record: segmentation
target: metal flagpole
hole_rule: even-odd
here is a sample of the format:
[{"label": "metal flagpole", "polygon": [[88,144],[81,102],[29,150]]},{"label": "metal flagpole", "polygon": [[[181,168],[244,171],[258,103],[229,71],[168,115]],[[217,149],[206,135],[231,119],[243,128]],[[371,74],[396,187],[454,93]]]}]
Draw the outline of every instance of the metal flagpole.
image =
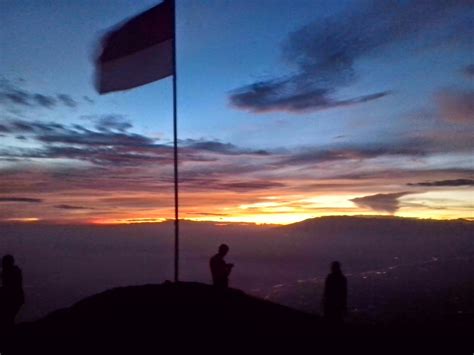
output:
[{"label": "metal flagpole", "polygon": [[179,282],[179,215],[178,180],[178,149],[177,116],[177,81],[176,58],[176,10],[175,1],[171,0],[173,8],[174,37],[173,42],[173,122],[174,144],[174,202],[175,206],[174,235],[175,239],[174,262],[174,281]]}]

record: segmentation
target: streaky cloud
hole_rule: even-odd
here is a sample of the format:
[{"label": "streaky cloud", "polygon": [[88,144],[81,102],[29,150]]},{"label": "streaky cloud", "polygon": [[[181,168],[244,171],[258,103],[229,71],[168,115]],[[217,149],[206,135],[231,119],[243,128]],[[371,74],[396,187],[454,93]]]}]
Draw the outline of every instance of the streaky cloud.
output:
[{"label": "streaky cloud", "polygon": [[340,100],[336,98],[337,91],[357,81],[358,77],[355,67],[356,62],[390,46],[408,42],[412,48],[427,48],[445,42],[469,43],[471,39],[469,35],[472,24],[465,14],[472,10],[472,1],[407,1],[401,2],[383,0],[379,1],[361,1],[345,12],[329,18],[318,20],[301,28],[290,34],[282,47],[283,59],[294,70],[289,74],[244,86],[230,93],[229,98],[231,105],[239,109],[260,113],[279,111],[302,113],[367,102],[378,99],[389,94],[387,90],[362,95],[358,97]]},{"label": "streaky cloud", "polygon": [[41,94],[33,94],[32,97],[35,102],[36,103],[40,106],[47,108],[51,108],[55,106],[57,102],[55,98],[50,96],[48,96]]},{"label": "streaky cloud", "polygon": [[474,123],[474,90],[442,90],[436,94],[436,101],[443,119],[449,122],[456,123]]},{"label": "streaky cloud", "polygon": [[52,109],[61,104],[61,105],[73,108],[78,106],[78,102],[69,95],[65,94],[50,95],[42,93],[32,92],[21,87],[9,80],[2,78],[4,79],[0,79],[0,104],[8,109],[25,107],[36,108],[41,108]]},{"label": "streaky cloud", "polygon": [[334,90],[317,88],[309,91],[305,88],[299,89],[292,89],[293,84],[290,80],[278,83],[264,82],[257,83],[247,86],[235,91],[230,97],[231,103],[234,107],[248,110],[257,113],[262,113],[274,111],[301,113],[336,107],[347,106],[371,101],[379,99],[389,94],[389,91],[385,91],[342,100],[333,98],[331,95]]},{"label": "streaky cloud", "polygon": [[244,155],[248,154],[253,155],[269,155],[270,153],[264,150],[258,150],[246,149],[238,147],[231,143],[223,143],[219,141],[199,140],[189,139],[182,142],[185,148],[194,150],[212,152],[221,154],[226,155]]},{"label": "streaky cloud", "polygon": [[65,94],[58,94],[57,96],[58,100],[64,104],[66,106],[72,108],[74,108],[78,106],[78,102],[69,95]]},{"label": "streaky cloud", "polygon": [[36,198],[35,198],[15,197],[0,197],[0,202],[15,202],[34,203],[40,203],[44,200]]},{"label": "streaky cloud", "polygon": [[412,186],[417,186],[438,187],[447,187],[468,186],[474,186],[474,179],[455,179],[451,180],[428,181],[416,183],[410,183],[407,185]]},{"label": "streaky cloud", "polygon": [[364,208],[368,208],[380,212],[386,212],[392,214],[398,210],[400,206],[399,198],[409,194],[413,194],[415,192],[408,192],[404,192],[381,194],[370,195],[362,197],[351,199],[350,201],[354,202],[358,206]]},{"label": "streaky cloud", "polygon": [[463,70],[464,75],[468,78],[470,79],[474,79],[474,64],[468,64]]},{"label": "streaky cloud", "polygon": [[[120,115],[111,114],[105,115],[84,117],[95,122],[95,129],[90,129],[78,124],[64,125],[53,122],[31,121],[16,119],[7,120],[0,128],[2,132],[31,139],[43,144],[38,148],[9,147],[0,150],[0,156],[4,159],[17,159],[42,158],[47,159],[62,158],[86,161],[103,166],[138,166],[152,162],[169,165],[173,162],[173,149],[170,143],[158,144],[154,138],[128,131],[133,126]],[[239,147],[233,144],[207,140],[188,139],[180,142],[180,160],[184,162],[210,162],[215,161],[221,156],[265,156],[271,154],[266,151]]]},{"label": "streaky cloud", "polygon": [[413,144],[400,144],[397,142],[389,142],[369,143],[357,145],[338,145],[331,147],[324,147],[303,149],[287,156],[282,157],[280,164],[285,165],[295,165],[314,164],[346,160],[360,160],[371,159],[384,156],[403,156],[420,157],[425,156],[432,152],[432,148],[429,143],[419,139],[414,141],[408,140],[405,143],[409,141]]},{"label": "streaky cloud", "polygon": [[81,206],[70,205],[64,204],[60,204],[62,205],[55,205],[54,208],[66,210],[88,210],[93,208]]},{"label": "streaky cloud", "polygon": [[81,118],[95,122],[95,128],[100,131],[105,132],[110,131],[114,131],[125,132],[133,127],[131,123],[124,115],[118,114],[105,114],[103,115],[92,115],[82,116]]},{"label": "streaky cloud", "polygon": [[226,190],[243,192],[248,191],[263,190],[275,188],[285,187],[286,185],[282,183],[274,181],[241,181],[237,182],[232,182],[220,183],[215,186],[215,188]]}]

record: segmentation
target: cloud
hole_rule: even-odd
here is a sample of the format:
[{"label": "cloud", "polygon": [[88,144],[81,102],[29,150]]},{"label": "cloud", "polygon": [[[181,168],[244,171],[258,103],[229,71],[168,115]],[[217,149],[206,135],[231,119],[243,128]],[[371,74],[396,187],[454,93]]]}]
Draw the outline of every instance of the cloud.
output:
[{"label": "cloud", "polygon": [[227,214],[217,213],[198,212],[186,212],[187,215],[192,215],[209,216],[221,216],[219,217],[227,216]]},{"label": "cloud", "polygon": [[31,96],[34,102],[39,106],[47,108],[51,108],[55,106],[57,102],[55,98],[53,97],[40,94],[34,94]]},{"label": "cloud", "polygon": [[300,113],[308,112],[335,107],[346,106],[376,100],[389,94],[388,91],[365,95],[348,99],[340,100],[334,98],[330,95],[334,90],[328,89],[316,88],[313,90],[308,90],[304,87],[299,89],[293,88],[296,84],[291,81],[286,81],[282,82],[260,82],[242,88],[233,92],[230,98],[232,105],[238,108],[245,109],[257,113],[263,113],[273,111],[280,111]]},{"label": "cloud", "polygon": [[0,151],[0,155],[4,157],[22,159],[61,159],[76,160],[85,162],[89,162],[101,167],[114,166],[118,167],[123,166],[138,166],[151,163],[172,164],[171,148],[166,147],[162,149],[158,146],[154,147],[152,146],[148,148],[149,152],[143,152],[139,146],[137,151],[132,145],[120,146],[118,140],[110,140],[111,144],[116,144],[113,146],[83,146],[79,147],[69,146],[58,146],[50,145],[40,148],[11,148],[6,150]]},{"label": "cloud", "polygon": [[108,133],[101,132],[97,132],[86,129],[82,131],[68,130],[46,134],[37,135],[36,139],[46,143],[56,143],[84,145],[89,146],[125,146],[146,147],[151,145],[154,143],[152,139],[142,135],[136,134],[130,134],[107,132]]},{"label": "cloud", "polygon": [[6,79],[0,79],[0,104],[7,108],[12,109],[26,107],[42,108],[51,109],[56,107],[61,104],[68,107],[76,107],[78,104],[72,97],[66,94],[50,95],[39,93],[29,91]]},{"label": "cloud", "polygon": [[264,150],[260,150],[244,149],[236,146],[230,143],[223,143],[218,141],[200,140],[189,139],[182,141],[183,146],[188,149],[203,151],[212,152],[227,155],[243,155],[247,154],[254,155],[267,155],[270,153]]},{"label": "cloud", "polygon": [[4,129],[11,133],[33,134],[35,139],[45,143],[56,143],[84,145],[94,146],[98,145],[115,146],[149,146],[154,144],[154,139],[138,134],[118,132],[113,132],[103,129],[103,132],[94,131],[80,125],[74,125],[68,127],[58,123],[52,122],[30,121],[15,119],[7,121],[3,125]]},{"label": "cloud", "polygon": [[[344,163],[393,157],[423,158],[438,154],[455,153],[465,154],[471,147],[458,133],[455,144],[452,143],[452,137],[438,136],[416,137],[396,135],[383,141],[378,141],[354,144],[336,144],[288,149],[253,149],[215,140],[197,139],[188,139],[179,141],[179,156],[180,164],[190,165],[190,169],[181,168],[183,178],[207,178],[221,174],[243,174],[261,171],[273,171],[287,167],[307,168],[316,166],[321,163]],[[173,145],[169,142],[160,142],[156,139],[129,131],[129,123],[121,115],[89,116],[88,119],[96,125],[93,129],[77,124],[67,125],[51,122],[11,119],[4,122],[0,127],[0,131],[13,137],[21,137],[32,143],[40,143],[38,147],[3,147],[0,152],[0,159],[7,161],[26,159],[69,159],[86,162],[103,167],[148,165],[153,162],[162,165],[169,165],[173,163]],[[234,190],[240,187],[228,185]]]},{"label": "cloud", "polygon": [[28,106],[30,105],[29,96],[28,94],[22,91],[18,90],[11,90],[8,92],[0,92],[0,103],[4,104],[8,104],[9,103],[17,105]]},{"label": "cloud", "polygon": [[[21,134],[42,144],[42,147],[32,148],[11,147],[3,149],[0,155],[6,158],[43,158],[47,159],[62,158],[87,161],[97,164],[137,165],[146,163],[150,161],[172,161],[171,148],[164,145],[156,144],[154,139],[135,133],[106,130],[104,125],[102,131],[92,130],[77,124],[67,126],[53,122],[31,121],[15,119],[4,123],[5,132],[15,135]],[[105,124],[112,124],[108,120]]]},{"label": "cloud", "polygon": [[286,185],[282,183],[274,181],[264,181],[244,181],[234,182],[218,183],[214,185],[209,186],[210,189],[214,188],[226,190],[243,192],[248,191],[263,190],[275,188],[285,187]]},{"label": "cloud", "polygon": [[94,100],[87,96],[83,96],[84,101],[90,104],[94,104],[95,102]]},{"label": "cloud", "polygon": [[442,168],[433,166],[426,170],[426,166],[422,169],[417,168],[413,169],[409,167],[398,167],[392,164],[392,166],[381,169],[374,170],[369,166],[360,170],[334,174],[330,176],[331,179],[354,180],[359,180],[363,182],[365,180],[386,180],[387,178],[394,179],[401,182],[406,180],[407,185],[409,180],[418,179],[437,178],[442,179],[446,177],[450,178],[454,176],[460,176],[464,175],[467,178],[471,177],[474,173],[474,169],[452,168]]},{"label": "cloud", "polygon": [[450,122],[457,123],[470,123],[474,122],[474,90],[467,90],[463,91],[459,90],[456,91],[452,90],[442,90],[436,96],[436,101],[443,119]]},{"label": "cloud", "polygon": [[378,194],[366,196],[358,198],[351,199],[350,201],[354,202],[358,207],[364,208],[368,208],[378,212],[387,212],[391,214],[395,213],[400,207],[399,198],[409,194],[413,194],[415,192],[400,192],[398,193]]},{"label": "cloud", "polygon": [[[296,211],[304,209],[306,213],[317,213],[321,208],[313,202],[305,202],[294,196],[322,196],[336,193],[344,199],[344,194],[371,195],[373,191],[386,192],[387,178],[402,186],[410,182],[464,178],[472,177],[472,170],[463,171],[458,169],[437,170],[435,165],[428,170],[424,161],[402,158],[395,161],[397,155],[388,155],[389,159],[376,159],[368,163],[360,160],[388,156],[382,154],[413,154],[408,157],[417,157],[421,148],[407,143],[396,151],[395,146],[378,144],[357,146],[309,147],[304,150],[287,150],[270,151],[265,154],[234,154],[235,150],[249,153],[250,149],[221,142],[216,145],[208,145],[206,140],[180,141],[180,180],[183,214],[192,211],[218,212],[224,210],[226,214],[231,215],[242,212],[238,206],[254,202],[269,196],[278,196],[278,201],[290,195],[287,202],[265,212],[260,209],[257,213],[275,213],[292,209]],[[173,161],[171,145],[99,145],[51,143],[43,143],[42,148],[11,151],[17,162],[2,164],[0,193],[20,196],[25,195],[42,196],[48,205],[24,204],[21,209],[11,208],[12,217],[38,216],[42,218],[77,219],[88,221],[109,216],[145,217],[172,216]],[[46,129],[55,129],[45,123],[31,127],[30,138]],[[65,196],[75,196],[74,202],[69,205],[63,204]],[[346,208],[348,213],[356,213],[362,211],[354,206]],[[393,207],[384,206],[383,212],[393,211]],[[56,131],[73,129],[69,126],[63,126]],[[233,154],[226,154],[229,146],[234,150]],[[94,209],[76,208],[92,205]],[[318,166],[317,162],[329,162],[323,166]],[[192,145],[198,141],[203,145]],[[400,167],[399,160],[404,162]]]},{"label": "cloud", "polygon": [[64,94],[58,94],[57,97],[64,105],[70,107],[70,108],[74,108],[78,106],[78,102],[71,97],[71,96]]},{"label": "cloud", "polygon": [[55,205],[54,208],[68,210],[85,210],[92,209],[92,208],[81,206],[68,205],[66,204],[63,204],[59,205]]},{"label": "cloud", "polygon": [[14,197],[0,197],[0,202],[16,202],[35,203],[41,203],[42,201],[42,199],[34,198]]},{"label": "cloud", "polygon": [[[48,144],[58,144],[73,146],[95,146],[118,147],[127,147],[131,150],[146,152],[161,150],[171,151],[172,147],[170,144],[155,144],[156,139],[147,136],[129,132],[128,131],[132,126],[123,116],[112,114],[110,115],[88,116],[83,117],[95,122],[96,131],[77,124],[71,126],[67,126],[53,122],[31,121],[22,120],[18,119],[10,120],[0,126],[1,132],[16,134],[31,134],[35,140]],[[203,152],[220,154],[225,155],[269,155],[268,151],[241,148],[229,143],[224,143],[217,141],[189,139],[180,142],[180,149],[183,154],[203,153]]]},{"label": "cloud", "polygon": [[286,111],[300,113],[367,102],[381,98],[390,93],[386,90],[364,94],[358,97],[341,99],[336,96],[337,90],[353,83],[358,79],[354,64],[359,60],[368,57],[389,46],[407,42],[413,47],[426,47],[455,39],[459,41],[469,41],[470,20],[465,15],[469,8],[471,1],[402,1],[358,1],[354,7],[331,18],[320,19],[290,34],[282,47],[283,57],[293,72],[285,76],[257,82],[235,90],[229,95],[230,102],[234,107],[259,113],[271,111]]},{"label": "cloud", "polygon": [[448,180],[430,181],[415,183],[410,183],[407,185],[412,186],[418,186],[439,187],[447,187],[468,186],[474,186],[474,179],[454,179],[452,180]]},{"label": "cloud", "polygon": [[425,156],[433,152],[431,142],[419,138],[417,139],[407,139],[397,142],[381,142],[367,143],[355,145],[337,145],[325,147],[312,147],[306,148],[283,157],[279,164],[286,165],[300,165],[349,160],[360,160],[371,159],[379,157],[396,156],[403,156],[420,157]]},{"label": "cloud", "polygon": [[[138,166],[153,162],[163,164],[173,164],[173,148],[171,144],[157,144],[156,139],[127,131],[131,125],[121,115],[89,116],[88,119],[95,121],[96,131],[77,124],[71,125],[64,125],[53,122],[31,121],[16,119],[5,122],[1,130],[13,135],[22,135],[43,144],[37,148],[9,147],[0,151],[0,155],[5,159],[31,159],[35,158],[54,159],[62,158],[86,161],[101,166],[113,165],[122,166]],[[197,162],[216,161],[219,156],[236,156],[245,155],[264,156],[270,154],[266,151],[241,148],[229,143],[223,143],[218,141],[196,140],[183,140],[180,145],[179,157],[181,162]]]},{"label": "cloud", "polygon": [[464,74],[467,78],[474,79],[474,64],[470,64],[465,67],[463,71]]},{"label": "cloud", "polygon": [[82,116],[83,119],[91,120],[91,121],[95,122],[95,128],[98,130],[103,132],[114,131],[124,132],[133,127],[131,123],[127,120],[125,116],[120,114],[106,114],[104,115],[94,115]]}]

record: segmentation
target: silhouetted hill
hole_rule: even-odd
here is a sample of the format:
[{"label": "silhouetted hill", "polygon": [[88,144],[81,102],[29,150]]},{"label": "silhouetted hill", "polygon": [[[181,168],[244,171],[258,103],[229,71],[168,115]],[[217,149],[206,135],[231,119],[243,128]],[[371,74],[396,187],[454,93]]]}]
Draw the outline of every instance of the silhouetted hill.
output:
[{"label": "silhouetted hill", "polygon": [[57,311],[38,321],[19,325],[16,341],[17,350],[11,353],[28,353],[33,350],[38,354],[68,354],[72,352],[86,354],[114,354],[124,349],[134,349],[130,354],[142,353],[139,349],[148,349],[153,353],[164,346],[175,346],[187,349],[199,344],[202,348],[211,347],[225,339],[232,342],[253,337],[272,336],[284,336],[296,332],[308,335],[321,323],[317,317],[247,295],[240,291],[231,289],[222,291],[207,285],[196,283],[166,283],[159,285],[150,285],[116,288],[85,299],[68,308]]},{"label": "silhouetted hill", "polygon": [[118,288],[84,299],[71,307],[54,312],[39,321],[21,324],[17,328],[12,348],[4,354],[130,354],[247,353],[260,352],[264,354],[285,350],[289,353],[327,353],[327,349],[344,354],[364,348],[365,352],[381,354],[396,352],[409,353],[413,350],[421,349],[432,354],[450,348],[452,355],[469,347],[467,322],[457,320],[439,326],[435,324],[404,324],[378,328],[367,326],[350,326],[336,330],[328,328],[319,317],[246,295],[240,291],[231,289],[224,291],[200,283],[182,283],[176,284],[168,282],[160,285],[149,285]]}]

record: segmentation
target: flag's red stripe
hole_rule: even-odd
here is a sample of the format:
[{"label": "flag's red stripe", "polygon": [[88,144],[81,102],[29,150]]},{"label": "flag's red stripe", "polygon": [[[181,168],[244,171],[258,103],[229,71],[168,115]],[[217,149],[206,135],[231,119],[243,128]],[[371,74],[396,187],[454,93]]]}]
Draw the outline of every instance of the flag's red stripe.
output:
[{"label": "flag's red stripe", "polygon": [[134,53],[143,50],[156,44],[174,38],[174,10],[173,1],[166,0],[162,3],[131,19],[114,31],[108,34],[103,40],[102,44],[103,48],[98,61],[105,62],[117,59]]}]

